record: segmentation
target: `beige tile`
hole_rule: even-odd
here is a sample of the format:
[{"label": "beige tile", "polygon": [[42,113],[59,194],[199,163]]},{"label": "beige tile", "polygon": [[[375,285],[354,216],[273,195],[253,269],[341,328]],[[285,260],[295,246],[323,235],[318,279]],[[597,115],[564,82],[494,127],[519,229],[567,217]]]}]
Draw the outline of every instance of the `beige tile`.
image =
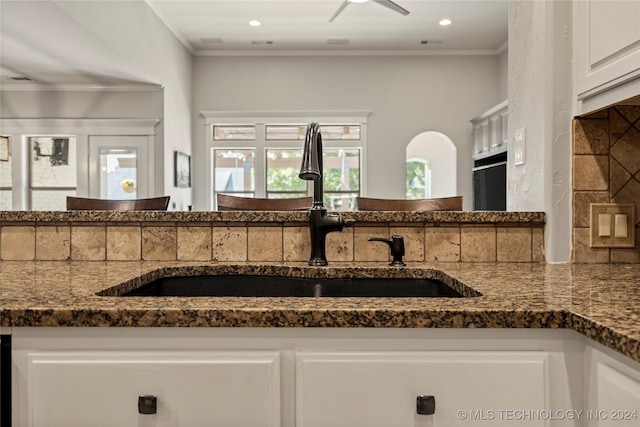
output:
[{"label": "beige tile", "polygon": [[69,226],[40,226],[36,228],[36,260],[67,260],[71,257],[70,253],[71,230]]},{"label": "beige tile", "polygon": [[142,260],[177,260],[177,236],[176,227],[170,226],[146,226],[142,228]]},{"label": "beige tile", "polygon": [[636,228],[635,231],[636,235],[635,239],[636,243],[636,248],[615,248],[611,249],[611,263],[640,263],[640,244],[639,246],[640,238],[640,228]]},{"label": "beige tile", "polygon": [[640,132],[634,128],[630,128],[611,148],[611,156],[617,160],[624,168],[632,174],[636,174],[640,169]]},{"label": "beige tile", "polygon": [[310,238],[310,232],[308,227],[284,227],[283,232],[283,253],[284,261],[309,261],[311,251]]},{"label": "beige tile", "polygon": [[573,202],[574,207],[573,218],[574,227],[589,227],[590,219],[590,205],[593,203],[609,203],[609,197],[608,192],[575,192]]},{"label": "beige tile", "polygon": [[609,188],[609,193],[611,197],[616,194],[628,183],[632,176],[614,157],[610,157],[610,165]]},{"label": "beige tile", "polygon": [[327,234],[326,247],[326,254],[328,262],[335,262],[342,261],[349,262],[354,260],[354,231],[353,227],[343,229],[341,232],[335,232]]},{"label": "beige tile", "polygon": [[31,226],[4,226],[0,228],[0,254],[3,260],[35,260],[35,227]]},{"label": "beige tile", "polygon": [[107,260],[141,260],[141,227],[135,226],[107,226],[106,235],[106,246]]},{"label": "beige tile", "polygon": [[610,144],[613,145],[632,127],[632,122],[630,122],[621,115],[615,108],[610,108]]},{"label": "beige tile", "polygon": [[461,236],[460,227],[426,227],[425,232],[426,261],[447,261],[456,262],[460,261]]},{"label": "beige tile", "polygon": [[531,262],[532,258],[532,236],[530,228],[516,227],[496,227],[497,239],[497,249],[496,254],[498,262]]},{"label": "beige tile", "polygon": [[[617,203],[634,203],[635,205],[636,213],[640,212],[640,183],[634,178],[629,181],[612,199],[612,202]],[[636,214],[636,224],[640,220],[639,216],[640,215]]]},{"label": "beige tile", "polygon": [[279,226],[264,227],[259,226],[255,227],[248,227],[248,261],[283,261],[283,227]]},{"label": "beige tile", "polygon": [[390,236],[399,235],[403,237],[405,246],[405,253],[404,260],[407,261],[422,262],[425,258],[425,230],[422,224],[418,226],[399,227],[395,226],[390,227]]},{"label": "beige tile", "polygon": [[243,226],[224,226],[222,227],[213,227],[212,232],[212,259],[218,261],[247,261],[247,227]]},{"label": "beige tile", "polygon": [[619,105],[612,109],[619,111],[622,116],[631,123],[637,123],[640,119],[640,105]]},{"label": "beige tile", "polygon": [[609,119],[578,119],[573,121],[574,139],[574,154],[608,154],[609,146]]},{"label": "beige tile", "polygon": [[385,243],[368,241],[368,238],[373,237],[380,237],[389,238],[389,227],[372,227],[368,226],[358,227],[357,226],[353,228],[354,232],[353,236],[354,244],[354,261],[386,261],[390,260],[390,254],[389,247]]},{"label": "beige tile", "polygon": [[179,226],[177,229],[177,256],[178,260],[210,261],[212,257],[212,228],[209,226]]},{"label": "beige tile", "polygon": [[80,226],[72,226],[71,231],[71,256],[72,260],[105,260],[106,256],[106,226],[100,226],[82,225]]},{"label": "beige tile", "polygon": [[471,226],[469,227],[461,227],[461,261],[466,262],[492,262],[496,261],[496,231],[495,227],[478,226],[478,227]]},{"label": "beige tile", "polygon": [[574,157],[573,184],[574,190],[595,191],[599,191],[608,190],[609,170],[609,160],[608,156],[598,155],[580,155]]},{"label": "beige tile", "polygon": [[532,230],[532,262],[545,262],[546,260],[545,256],[544,233],[544,228],[540,227],[533,227]]},{"label": "beige tile", "polygon": [[590,238],[589,228],[574,228],[573,237],[573,259],[575,263],[609,263],[609,248],[589,248]]}]

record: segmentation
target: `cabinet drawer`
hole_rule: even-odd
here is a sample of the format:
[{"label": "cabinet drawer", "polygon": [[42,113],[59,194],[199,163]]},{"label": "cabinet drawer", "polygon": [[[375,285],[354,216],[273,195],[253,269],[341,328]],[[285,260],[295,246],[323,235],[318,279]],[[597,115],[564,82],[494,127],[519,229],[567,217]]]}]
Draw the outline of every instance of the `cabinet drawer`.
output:
[{"label": "cabinet drawer", "polygon": [[[136,427],[140,425],[167,426],[278,426],[280,422],[280,364],[278,352],[48,352],[32,352],[28,354],[27,385],[29,427],[73,426]],[[157,411],[155,415],[139,414],[138,398],[143,395],[152,395],[157,397]]]},{"label": "cabinet drawer", "polygon": [[[530,409],[541,410],[549,408],[548,352],[495,352],[471,351],[467,352],[405,352],[351,353],[298,353],[296,372],[297,389],[296,408],[297,427],[346,426],[412,426],[423,425],[451,427],[455,426],[488,425],[495,422],[502,426],[520,426],[524,422],[514,414],[499,411]],[[417,415],[416,402],[419,395],[435,396],[435,413],[431,415]],[[526,426],[543,426],[546,422],[526,419]]]}]

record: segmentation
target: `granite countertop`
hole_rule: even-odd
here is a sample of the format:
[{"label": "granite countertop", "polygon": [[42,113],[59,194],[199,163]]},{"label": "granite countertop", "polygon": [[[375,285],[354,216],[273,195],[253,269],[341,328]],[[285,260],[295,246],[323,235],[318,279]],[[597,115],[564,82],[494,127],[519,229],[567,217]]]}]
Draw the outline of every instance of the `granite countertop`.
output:
[{"label": "granite countertop", "polygon": [[[0,326],[203,327],[376,327],[399,328],[561,328],[572,329],[604,345],[640,362],[640,265],[606,264],[595,265],[581,264],[554,265],[531,263],[445,263],[422,264],[398,269],[388,267],[387,263],[336,263],[324,268],[309,267],[304,263],[264,264],[260,263],[116,262],[2,261],[0,265]],[[435,277],[470,296],[476,291],[483,295],[466,298],[342,298],[126,297],[112,296],[164,275],[222,274],[233,273],[305,276],[309,277],[354,275],[364,277]]]}]

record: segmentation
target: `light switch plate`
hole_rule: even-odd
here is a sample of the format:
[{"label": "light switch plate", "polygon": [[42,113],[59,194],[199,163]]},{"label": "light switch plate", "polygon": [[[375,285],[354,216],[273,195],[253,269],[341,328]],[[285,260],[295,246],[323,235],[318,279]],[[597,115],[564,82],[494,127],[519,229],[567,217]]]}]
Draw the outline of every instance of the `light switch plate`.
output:
[{"label": "light switch plate", "polygon": [[[595,203],[590,205],[590,247],[597,248],[635,248],[635,204],[605,203]],[[619,228],[626,225],[626,236]],[[609,227],[609,230],[600,230],[601,227]],[[623,215],[626,215],[626,221],[622,221]]]},{"label": "light switch plate", "polygon": [[525,157],[526,147],[526,128],[522,128],[518,129],[514,132],[514,141],[513,145],[514,157],[514,164],[517,166],[524,165],[526,161]]}]

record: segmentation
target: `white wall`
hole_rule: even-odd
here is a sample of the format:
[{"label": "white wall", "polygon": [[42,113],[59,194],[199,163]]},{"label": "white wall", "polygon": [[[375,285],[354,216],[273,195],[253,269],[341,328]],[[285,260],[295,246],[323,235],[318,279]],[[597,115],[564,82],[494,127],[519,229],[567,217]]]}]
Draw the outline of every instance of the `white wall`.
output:
[{"label": "white wall", "polygon": [[[498,60],[496,56],[444,56],[398,57],[347,56],[311,57],[196,57],[194,68],[194,93],[193,112],[196,119],[202,110],[371,110],[368,127],[367,166],[367,196],[387,198],[405,198],[405,147],[414,136],[424,131],[432,130],[444,133],[456,144],[459,160],[457,179],[459,194],[465,196],[465,209],[472,208],[471,168],[472,139],[470,119],[501,101],[498,86]],[[204,183],[205,173],[204,133],[200,120],[196,120],[195,130],[198,162],[194,164],[196,175],[195,182]],[[195,184],[193,190],[197,208],[204,209],[204,185]]]},{"label": "white wall", "polygon": [[509,67],[508,63],[509,57],[509,51],[507,47],[499,56],[498,59],[498,79],[499,97],[502,101],[508,99],[509,93],[508,91],[509,87]]},{"label": "white wall", "polygon": [[545,243],[547,262],[566,262],[570,259],[571,223],[571,149],[572,89],[572,2],[547,2],[512,0],[509,4],[509,79],[509,140],[511,145],[516,129],[526,128],[525,165],[514,166],[513,150],[509,150],[508,167],[508,178],[507,209],[518,211],[544,211],[547,216],[545,231]]}]

